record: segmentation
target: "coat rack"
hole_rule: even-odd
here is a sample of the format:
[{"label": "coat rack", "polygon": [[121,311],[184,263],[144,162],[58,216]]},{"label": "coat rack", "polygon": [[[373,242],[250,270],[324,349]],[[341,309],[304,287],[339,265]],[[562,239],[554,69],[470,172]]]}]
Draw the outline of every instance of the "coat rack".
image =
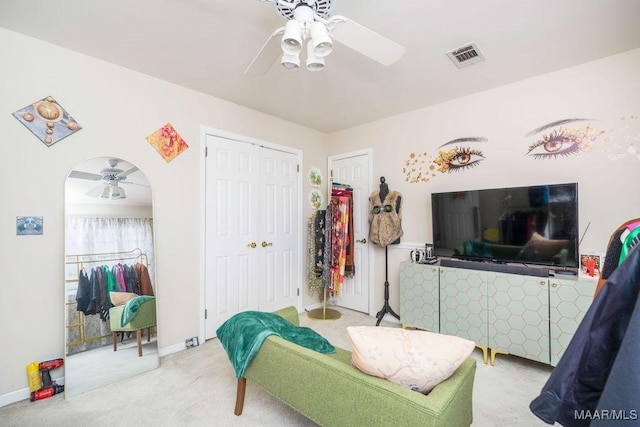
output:
[{"label": "coat rack", "polygon": [[[323,283],[323,296],[322,307],[320,308],[309,310],[307,314],[308,317],[315,320],[336,320],[340,318],[341,314],[338,310],[327,308],[327,283]],[[328,192],[329,198],[331,198],[333,186],[333,175],[331,170],[331,175],[328,184]],[[328,224],[324,226],[329,226]]]}]

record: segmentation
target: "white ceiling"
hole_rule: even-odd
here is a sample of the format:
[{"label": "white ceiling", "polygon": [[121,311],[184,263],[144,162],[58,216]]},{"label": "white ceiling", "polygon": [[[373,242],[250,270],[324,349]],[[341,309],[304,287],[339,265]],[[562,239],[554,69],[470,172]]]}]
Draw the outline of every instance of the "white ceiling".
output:
[{"label": "white ceiling", "polygon": [[[386,68],[338,43],[327,58],[325,70],[313,73],[303,69],[289,71],[276,64],[267,75],[260,77],[244,76],[244,71],[271,33],[285,23],[270,4],[255,0],[224,1],[220,0],[1,0],[0,5],[0,26],[275,116],[328,133],[365,123],[640,47],[640,0],[465,0],[427,1],[335,0],[333,14],[344,15],[406,47],[406,54],[396,63]],[[476,42],[487,60],[464,69],[457,69],[445,52],[470,42]]]}]

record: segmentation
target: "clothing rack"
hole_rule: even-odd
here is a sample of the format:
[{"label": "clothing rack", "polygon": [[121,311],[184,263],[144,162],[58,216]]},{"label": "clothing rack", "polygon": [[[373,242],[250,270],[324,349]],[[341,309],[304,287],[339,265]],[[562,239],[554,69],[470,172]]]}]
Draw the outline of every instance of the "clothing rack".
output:
[{"label": "clothing rack", "polygon": [[[99,253],[79,254],[65,255],[65,294],[66,308],[65,312],[66,324],[66,337],[69,337],[69,330],[78,329],[78,339],[71,341],[66,339],[67,354],[72,347],[83,346],[96,341],[104,339],[104,345],[111,343],[111,333],[109,333],[87,337],[85,327],[85,315],[81,311],[73,310],[77,315],[77,319],[70,319],[69,312],[70,307],[77,305],[74,294],[72,300],[69,298],[71,295],[69,290],[70,284],[78,284],[81,270],[87,266],[92,268],[98,266],[111,262],[123,263],[127,261],[137,263],[141,263],[148,268],[148,255],[138,248],[136,248],[130,251]],[[75,266],[75,274],[74,278],[69,278],[68,272],[66,266]]]},{"label": "clothing rack", "polygon": [[[307,312],[307,316],[312,319],[317,320],[335,320],[340,318],[341,314],[338,310],[332,309],[327,308],[327,289],[328,287],[326,283],[324,283],[323,290],[323,299],[321,308],[314,309]],[[328,184],[328,194],[329,200],[332,196],[333,184],[333,172],[332,170]]]}]

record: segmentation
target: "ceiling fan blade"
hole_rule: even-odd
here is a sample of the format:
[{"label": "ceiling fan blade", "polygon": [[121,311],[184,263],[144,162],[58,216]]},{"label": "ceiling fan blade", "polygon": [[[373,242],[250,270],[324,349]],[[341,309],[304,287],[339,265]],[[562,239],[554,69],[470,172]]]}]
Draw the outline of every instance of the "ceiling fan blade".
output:
[{"label": "ceiling fan blade", "polygon": [[105,185],[99,185],[86,192],[85,194],[90,197],[101,197],[105,187]]},{"label": "ceiling fan blade", "polygon": [[150,188],[150,185],[139,183],[127,181],[120,181],[119,184],[130,185],[135,185],[144,187],[149,188]]},{"label": "ceiling fan blade", "polygon": [[134,166],[130,169],[122,172],[117,175],[117,178],[124,178],[128,176],[130,174],[138,170],[138,168]]},{"label": "ceiling fan blade", "polygon": [[99,181],[102,177],[101,175],[79,171],[72,170],[68,176],[70,178],[84,179],[87,180]]},{"label": "ceiling fan blade", "polygon": [[284,33],[284,27],[280,27],[271,34],[259,52],[245,71],[244,74],[256,76],[265,75],[273,65],[282,51],[279,43],[274,42],[274,39]]},{"label": "ceiling fan blade", "polygon": [[397,61],[405,53],[405,48],[401,45],[389,39],[350,19],[343,16],[335,15],[329,21],[329,25],[334,26],[331,32],[332,37],[340,43],[384,65],[390,65]]}]

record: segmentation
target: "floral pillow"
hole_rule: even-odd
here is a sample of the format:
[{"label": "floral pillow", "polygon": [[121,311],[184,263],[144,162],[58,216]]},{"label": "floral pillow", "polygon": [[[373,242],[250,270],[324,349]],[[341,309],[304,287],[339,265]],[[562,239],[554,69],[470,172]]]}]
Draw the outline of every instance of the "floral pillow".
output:
[{"label": "floral pillow", "polygon": [[383,327],[358,326],[346,328],[352,342],[352,364],[358,369],[367,374],[385,379],[403,387],[426,394],[432,390],[436,385],[450,377],[455,371],[471,354],[475,346],[474,342],[459,337],[423,331]]}]

